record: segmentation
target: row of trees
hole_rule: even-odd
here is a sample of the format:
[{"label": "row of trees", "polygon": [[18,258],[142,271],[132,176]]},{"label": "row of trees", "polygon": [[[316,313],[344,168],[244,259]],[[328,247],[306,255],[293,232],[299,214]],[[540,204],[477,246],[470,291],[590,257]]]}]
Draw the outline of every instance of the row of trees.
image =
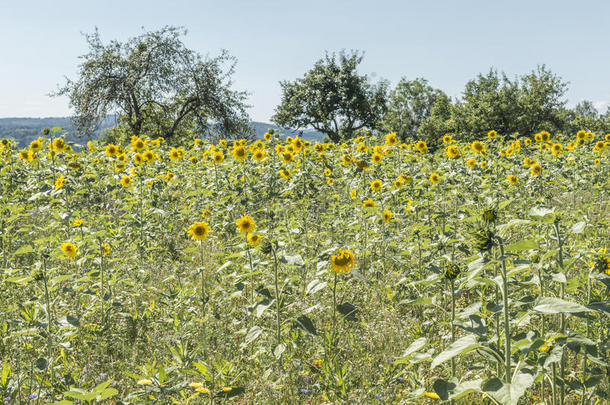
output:
[{"label": "row of trees", "polygon": [[[528,74],[512,79],[492,69],[468,82],[460,99],[452,99],[442,91],[434,88],[423,78],[401,79],[392,90],[386,79],[374,83],[365,75],[357,73],[364,54],[354,52],[327,54],[299,79],[281,82],[282,98],[272,119],[278,125],[294,129],[315,128],[335,142],[352,137],[361,130],[396,131],[402,140],[420,138],[433,145],[447,132],[465,139],[478,137],[492,129],[509,136],[530,135],[541,130],[565,132],[573,132],[579,129],[606,131],[610,129],[610,108],[603,114],[598,113],[590,101],[582,102],[573,109],[566,108],[565,94],[568,84],[543,65]],[[80,133],[90,135],[108,113],[118,113],[121,125],[108,133],[111,138],[124,138],[131,134],[145,134],[164,137],[173,142],[206,134],[220,134],[224,136],[247,137],[252,134],[246,109],[247,92],[233,90],[231,80],[236,60],[225,51],[215,58],[204,57],[184,46],[181,38],[187,31],[173,27],[166,27],[158,31],[148,32],[124,42],[112,41],[106,45],[102,43],[98,31],[86,36],[90,52],[82,56],[78,81],[68,80],[55,94],[69,96],[74,111],[73,122]]]}]

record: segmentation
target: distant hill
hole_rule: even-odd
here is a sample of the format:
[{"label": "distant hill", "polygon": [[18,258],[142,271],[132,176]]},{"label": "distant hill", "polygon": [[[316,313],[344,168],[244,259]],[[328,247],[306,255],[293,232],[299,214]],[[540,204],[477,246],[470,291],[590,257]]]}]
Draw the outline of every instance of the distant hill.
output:
[{"label": "distant hill", "polygon": [[[41,134],[43,128],[62,127],[67,134],[66,139],[70,142],[83,142],[74,129],[69,117],[47,117],[43,118],[0,118],[0,138],[15,138],[21,147],[29,144],[32,140],[37,139]],[[314,130],[307,129],[300,131],[296,131],[288,129],[282,129],[276,125],[254,121],[250,123],[254,129],[256,138],[262,138],[265,132],[272,128],[287,135],[295,136],[297,134],[303,138],[313,141],[321,141],[325,139],[326,135]],[[98,131],[94,134],[93,139],[98,139],[103,130],[117,125],[116,116],[110,115],[103,120]]]}]

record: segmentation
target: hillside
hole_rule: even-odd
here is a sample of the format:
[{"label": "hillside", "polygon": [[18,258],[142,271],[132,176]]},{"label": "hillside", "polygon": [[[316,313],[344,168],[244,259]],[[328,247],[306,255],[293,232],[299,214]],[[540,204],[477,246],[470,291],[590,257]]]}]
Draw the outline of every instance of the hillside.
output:
[{"label": "hillside", "polygon": [[[69,117],[47,117],[43,118],[0,118],[0,138],[14,138],[21,145],[27,145],[33,140],[39,137],[43,128],[48,127],[50,128],[58,126],[63,128],[67,134],[66,139],[71,142],[82,142],[83,140],[75,132]],[[320,141],[324,139],[326,135],[314,130],[305,130],[301,131],[283,130],[279,127],[268,123],[252,121],[251,124],[255,131],[256,138],[262,138],[265,132],[272,128],[279,130],[287,135],[292,135],[301,134],[302,138]],[[97,140],[104,129],[112,127],[116,125],[116,116],[110,115],[103,120],[99,129],[92,138]]]}]

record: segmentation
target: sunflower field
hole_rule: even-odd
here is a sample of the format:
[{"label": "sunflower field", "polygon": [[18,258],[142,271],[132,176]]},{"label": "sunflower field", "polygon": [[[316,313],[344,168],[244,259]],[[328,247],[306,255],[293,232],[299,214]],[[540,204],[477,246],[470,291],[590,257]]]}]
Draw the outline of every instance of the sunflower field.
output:
[{"label": "sunflower field", "polygon": [[610,339],[609,164],[610,136],[583,131],[567,136],[545,133],[514,139],[492,132],[467,144],[446,134],[436,151],[422,140],[402,144],[394,134],[365,134],[341,144],[317,143],[269,132],[259,141],[196,140],[190,147],[171,147],[161,138],[132,137],[130,145],[106,145],[93,141],[82,147],[66,143],[57,127],[27,146],[4,139],[0,145],[0,394],[4,403],[115,404],[353,404],[447,403],[472,404],[607,404],[610,400]]}]

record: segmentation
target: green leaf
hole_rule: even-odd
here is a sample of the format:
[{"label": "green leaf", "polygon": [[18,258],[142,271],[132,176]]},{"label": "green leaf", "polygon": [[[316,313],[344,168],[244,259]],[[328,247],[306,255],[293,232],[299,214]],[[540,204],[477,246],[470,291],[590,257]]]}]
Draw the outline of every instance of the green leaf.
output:
[{"label": "green leaf", "polygon": [[427,338],[423,337],[421,337],[412,342],[399,358],[395,360],[394,364],[399,364],[406,363],[406,360],[414,353],[424,347],[427,342]]},{"label": "green leaf", "polygon": [[282,342],[283,343],[279,343],[274,349],[273,352],[276,359],[280,359],[282,355],[286,348],[286,344]]},{"label": "green leaf", "polygon": [[579,222],[578,222],[572,225],[571,230],[572,233],[578,234],[582,233],[586,226],[586,223],[583,221]]},{"label": "green leaf", "polygon": [[100,401],[104,400],[118,394],[118,390],[114,388],[108,388],[102,392],[98,397],[97,400]]},{"label": "green leaf", "polygon": [[66,400],[60,400],[62,401],[52,403],[49,405],[72,405],[73,403],[72,401]]},{"label": "green leaf", "polygon": [[550,209],[539,207],[535,207],[530,210],[530,215],[535,218],[539,221],[543,223],[553,223],[556,217],[554,209]]},{"label": "green leaf", "polygon": [[588,308],[582,305],[568,301],[562,300],[558,298],[550,297],[543,297],[538,299],[532,310],[533,311],[538,313],[547,314],[574,313],[579,313],[591,311]]},{"label": "green leaf", "polygon": [[510,384],[506,384],[497,378],[493,378],[485,382],[481,389],[499,403],[505,405],[517,405],[519,400],[525,392],[534,382],[534,378],[532,375],[523,373],[518,373]]},{"label": "green leaf", "polygon": [[464,396],[473,392],[480,392],[483,381],[482,379],[479,379],[471,381],[466,381],[457,385],[453,390],[451,396],[450,394],[449,399],[454,400],[458,399]]},{"label": "green leaf", "polygon": [[254,341],[255,340],[263,333],[263,329],[257,326],[253,326],[248,332],[245,339],[245,344],[247,345]]},{"label": "green leaf", "polygon": [[306,289],[306,293],[307,295],[311,295],[321,290],[327,286],[327,282],[321,281],[317,280],[319,279],[314,279],[307,285]]},{"label": "green leaf", "polygon": [[513,243],[507,246],[506,246],[505,250],[508,252],[517,252],[525,250],[535,249],[539,248],[535,240],[529,239],[525,239]]},{"label": "green leaf", "polygon": [[30,253],[34,251],[34,249],[29,245],[24,245],[22,246],[13,253],[16,255],[18,255]]},{"label": "green leaf", "polygon": [[285,255],[279,258],[280,262],[284,263],[288,265],[300,266],[304,266],[305,264],[303,259],[300,254],[297,254],[293,255]]},{"label": "green leaf", "polygon": [[476,335],[468,335],[461,338],[454,342],[450,345],[433,360],[430,366],[431,370],[444,362],[451,359],[456,356],[466,353],[475,349],[481,345],[477,343]]},{"label": "green leaf", "polygon": [[296,326],[314,335],[317,335],[317,331],[315,326],[313,322],[309,317],[305,315],[302,315],[297,318],[295,322]]}]

